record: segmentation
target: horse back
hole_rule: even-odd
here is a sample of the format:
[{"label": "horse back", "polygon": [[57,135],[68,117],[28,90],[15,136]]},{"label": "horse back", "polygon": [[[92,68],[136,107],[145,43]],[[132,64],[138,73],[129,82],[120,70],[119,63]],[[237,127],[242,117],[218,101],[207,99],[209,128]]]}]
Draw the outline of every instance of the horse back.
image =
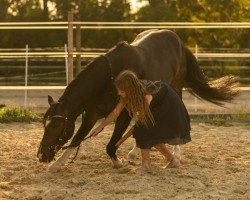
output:
[{"label": "horse back", "polygon": [[181,70],[181,67],[185,67],[185,62],[183,58],[183,50],[182,43],[180,39],[174,32],[167,30],[148,30],[139,34],[135,39],[130,45],[134,48],[141,60],[145,74],[145,79],[154,80],[161,80],[166,82],[170,84],[178,75]]}]

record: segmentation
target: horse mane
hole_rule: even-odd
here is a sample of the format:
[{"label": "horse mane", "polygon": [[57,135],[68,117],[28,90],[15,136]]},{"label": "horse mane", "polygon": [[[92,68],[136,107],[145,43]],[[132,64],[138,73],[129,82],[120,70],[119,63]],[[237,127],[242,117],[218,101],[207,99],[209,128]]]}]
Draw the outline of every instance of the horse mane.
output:
[{"label": "horse mane", "polygon": [[126,41],[122,41],[118,42],[115,46],[115,48],[120,48],[121,46],[128,45],[128,42]]},{"label": "horse mane", "polygon": [[[63,94],[59,99],[59,103],[60,102],[64,101],[67,97],[67,95],[71,89],[75,87],[82,79],[86,74],[89,70],[91,70],[92,66],[91,68],[91,63],[96,62],[94,61],[99,61],[101,57],[97,57],[93,59],[90,63],[86,65],[84,69],[80,72],[80,74],[73,79],[66,88]],[[123,47],[128,46],[128,42],[126,41],[121,41],[119,42],[112,48],[106,53],[108,53],[112,51],[117,51],[118,49],[118,51]]]},{"label": "horse mane", "polygon": [[70,91],[76,86],[78,85],[81,80],[83,80],[83,78],[85,78],[87,73],[91,70],[92,70],[91,64],[96,61],[98,62],[101,58],[102,57],[97,57],[92,60],[91,61],[91,62],[87,64],[81,72],[75,77],[74,78],[69,84],[66,88],[64,92],[61,97],[60,97],[58,101],[61,102],[65,101],[66,99],[67,101],[67,96]]},{"label": "horse mane", "polygon": [[126,41],[121,41],[119,42],[112,48],[106,53],[108,53],[114,50],[119,50],[120,48],[128,45],[128,42]]}]

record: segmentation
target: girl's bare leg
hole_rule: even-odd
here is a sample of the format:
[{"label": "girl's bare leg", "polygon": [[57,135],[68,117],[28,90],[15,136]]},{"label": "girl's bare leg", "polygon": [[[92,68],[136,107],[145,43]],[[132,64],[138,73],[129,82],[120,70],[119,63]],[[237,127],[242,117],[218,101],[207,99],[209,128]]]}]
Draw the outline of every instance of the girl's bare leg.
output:
[{"label": "girl's bare leg", "polygon": [[150,159],[150,149],[141,149],[142,163],[140,168],[136,169],[136,171],[145,172],[151,172],[152,170]]},{"label": "girl's bare leg", "polygon": [[158,144],[154,146],[156,147],[155,148],[166,158],[166,160],[170,162],[166,167],[167,168],[176,168],[180,167],[180,160],[170,152],[167,148],[165,144]]}]

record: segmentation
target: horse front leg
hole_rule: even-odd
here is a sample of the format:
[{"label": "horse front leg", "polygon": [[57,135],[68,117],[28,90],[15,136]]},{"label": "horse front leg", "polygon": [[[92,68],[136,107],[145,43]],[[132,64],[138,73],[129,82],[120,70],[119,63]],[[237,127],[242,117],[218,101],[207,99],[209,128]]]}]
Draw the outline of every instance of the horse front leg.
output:
[{"label": "horse front leg", "polygon": [[60,170],[62,166],[66,164],[67,161],[70,156],[74,151],[80,144],[93,127],[98,119],[98,116],[96,112],[86,112],[86,114],[84,118],[80,127],[69,145],[70,147],[66,149],[60,157],[48,167],[48,171],[52,172],[56,172]]},{"label": "horse front leg", "polygon": [[62,166],[64,166],[67,160],[70,156],[76,147],[74,147],[66,149],[63,153],[56,161],[51,163],[48,167],[48,171],[51,172],[56,172],[60,171]]},{"label": "horse front leg", "polygon": [[130,123],[131,119],[126,109],[123,109],[123,110],[120,115],[117,119],[115,125],[114,131],[110,140],[106,148],[107,153],[110,157],[113,163],[114,168],[118,168],[122,166],[122,162],[121,161],[116,155],[117,148],[115,145],[121,138]]}]

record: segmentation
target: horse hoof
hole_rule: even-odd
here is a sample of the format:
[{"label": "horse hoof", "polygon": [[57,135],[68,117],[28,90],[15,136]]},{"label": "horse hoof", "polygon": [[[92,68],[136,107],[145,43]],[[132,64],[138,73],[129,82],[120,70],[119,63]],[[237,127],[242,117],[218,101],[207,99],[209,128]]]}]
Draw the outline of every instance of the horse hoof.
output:
[{"label": "horse hoof", "polygon": [[53,163],[54,164],[49,165],[49,167],[47,169],[48,172],[53,172],[51,173],[59,172],[61,170],[61,166],[59,166]]},{"label": "horse hoof", "polygon": [[181,160],[181,157],[179,153],[173,152],[172,154],[179,160]]},{"label": "horse hoof", "polygon": [[166,167],[165,165],[164,169],[171,168],[179,168],[181,166],[180,161],[175,155],[173,159]]},{"label": "horse hoof", "polygon": [[117,159],[118,160],[116,160],[112,158],[113,166],[116,170],[117,169],[123,166],[123,164],[122,159],[121,161],[118,157]]}]

